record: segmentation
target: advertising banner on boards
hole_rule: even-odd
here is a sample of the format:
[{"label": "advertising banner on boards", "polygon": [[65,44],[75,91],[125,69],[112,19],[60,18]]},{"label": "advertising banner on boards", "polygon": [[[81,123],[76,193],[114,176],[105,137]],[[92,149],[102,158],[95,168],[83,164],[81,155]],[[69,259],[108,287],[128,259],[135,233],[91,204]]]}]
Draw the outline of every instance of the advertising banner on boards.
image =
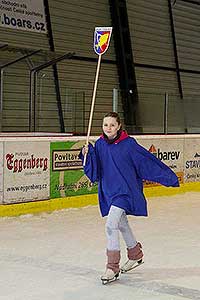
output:
[{"label": "advertising banner on boards", "polygon": [[200,140],[196,138],[186,138],[184,142],[184,169],[185,175],[184,173],[185,182],[199,182],[200,180]]},{"label": "advertising banner on boards", "polygon": [[0,204],[2,204],[3,200],[3,179],[4,181],[3,174],[3,142],[0,142]]},{"label": "advertising banner on boards", "polygon": [[50,170],[49,161],[49,142],[45,142],[37,141],[38,142],[29,141],[28,143],[22,142],[5,142],[4,159],[4,203],[11,203],[33,201],[38,200],[49,199],[50,190],[49,187]]},{"label": "advertising banner on boards", "polygon": [[78,157],[80,151],[85,141],[68,141],[64,143],[62,142],[52,142],[50,147],[51,151],[51,162],[50,185],[50,198],[56,198],[74,196],[95,193],[97,193],[97,184],[92,184],[83,171],[82,162]]},{"label": "advertising banner on boards", "polygon": [[[154,138],[150,139],[137,138],[136,140],[146,149],[149,151],[164,163],[167,165],[175,172],[179,179],[179,183],[183,183],[184,179],[184,164],[183,145],[184,139],[175,139],[171,138],[165,139],[161,139],[157,138],[153,139]],[[150,187],[158,185],[158,184],[150,182],[145,182],[143,187]]]},{"label": "advertising banner on boards", "polygon": [[0,0],[0,26],[12,29],[24,30],[29,31],[41,33],[47,33],[46,23],[45,16],[43,0],[36,0],[32,1],[28,0]]}]

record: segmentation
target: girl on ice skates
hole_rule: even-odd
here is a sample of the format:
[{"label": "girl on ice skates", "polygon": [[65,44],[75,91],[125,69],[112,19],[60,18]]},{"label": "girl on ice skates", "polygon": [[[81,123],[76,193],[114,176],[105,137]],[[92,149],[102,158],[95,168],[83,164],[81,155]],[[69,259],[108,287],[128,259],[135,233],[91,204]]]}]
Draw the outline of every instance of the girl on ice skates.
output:
[{"label": "girl on ice skates", "polygon": [[[98,193],[100,210],[103,217],[107,216],[106,226],[107,246],[107,258],[106,271],[101,277],[102,283],[104,284],[114,280],[118,277],[120,272],[127,272],[143,262],[143,256],[142,247],[133,234],[128,222],[127,215],[142,216],[147,216],[147,203],[143,193],[143,180],[147,180],[156,182],[166,186],[178,187],[179,183],[176,175],[172,170],[139,144],[123,130],[118,113],[110,112],[105,115],[103,119],[103,133],[95,143],[94,147],[90,144],[82,149],[80,156],[82,160],[87,154],[84,171],[88,178],[93,182],[98,181]],[[127,255],[128,259],[126,263],[120,267],[120,250],[119,233],[120,231],[127,247]]]}]

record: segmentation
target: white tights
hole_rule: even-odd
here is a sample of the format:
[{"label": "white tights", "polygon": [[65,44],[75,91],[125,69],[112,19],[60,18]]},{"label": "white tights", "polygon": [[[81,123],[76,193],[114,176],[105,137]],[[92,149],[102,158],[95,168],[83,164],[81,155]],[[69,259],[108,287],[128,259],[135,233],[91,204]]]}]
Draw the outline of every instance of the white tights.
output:
[{"label": "white tights", "polygon": [[109,250],[120,250],[120,248],[119,231],[120,231],[126,244],[127,248],[131,248],[135,246],[136,246],[137,242],[133,234],[128,222],[127,216],[124,210],[120,208],[115,206],[111,206],[107,219],[106,226],[107,246],[108,251]]}]

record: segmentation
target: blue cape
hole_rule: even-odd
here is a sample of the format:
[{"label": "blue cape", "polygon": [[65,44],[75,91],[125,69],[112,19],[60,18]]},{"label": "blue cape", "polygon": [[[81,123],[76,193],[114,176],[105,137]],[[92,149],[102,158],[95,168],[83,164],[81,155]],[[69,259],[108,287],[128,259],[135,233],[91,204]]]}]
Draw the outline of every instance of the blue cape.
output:
[{"label": "blue cape", "polygon": [[[175,173],[167,166],[148,151],[136,142],[134,138],[128,136],[128,137],[118,143],[108,144],[103,138],[99,138],[96,142],[94,148],[90,143],[84,171],[88,178],[93,182],[98,181],[98,193],[100,209],[102,216],[108,215],[111,204],[126,210],[126,214],[138,216],[147,216],[147,203],[143,193],[143,180],[146,180],[156,182],[166,186],[178,187],[179,185],[178,179]],[[83,159],[83,156],[80,152],[80,158]]]}]

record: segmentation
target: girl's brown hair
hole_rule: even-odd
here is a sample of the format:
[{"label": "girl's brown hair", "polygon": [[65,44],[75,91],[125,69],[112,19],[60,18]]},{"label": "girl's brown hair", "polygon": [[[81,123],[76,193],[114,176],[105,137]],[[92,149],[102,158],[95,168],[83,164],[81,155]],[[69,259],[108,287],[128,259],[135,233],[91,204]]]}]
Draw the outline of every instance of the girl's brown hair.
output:
[{"label": "girl's brown hair", "polygon": [[106,113],[103,118],[103,119],[107,117],[111,117],[115,118],[118,124],[120,125],[121,123],[120,117],[119,117],[118,113],[114,112],[108,112],[110,113]]}]

